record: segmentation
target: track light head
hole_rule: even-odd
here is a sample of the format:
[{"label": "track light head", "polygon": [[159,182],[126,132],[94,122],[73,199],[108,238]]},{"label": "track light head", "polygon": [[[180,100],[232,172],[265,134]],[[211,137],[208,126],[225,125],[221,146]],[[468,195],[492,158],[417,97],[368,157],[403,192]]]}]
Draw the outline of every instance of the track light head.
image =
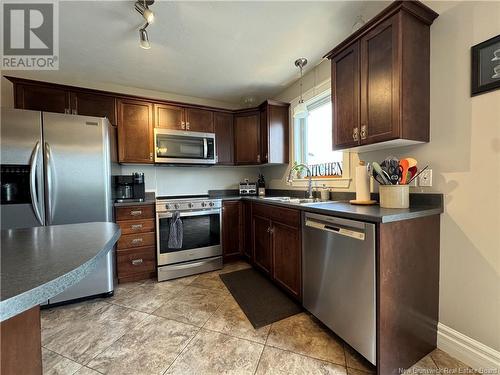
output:
[{"label": "track light head", "polygon": [[143,28],[139,29],[140,41],[140,47],[144,49],[150,49],[151,47],[151,45],[149,41],[149,37],[146,28],[148,24],[146,24]]}]

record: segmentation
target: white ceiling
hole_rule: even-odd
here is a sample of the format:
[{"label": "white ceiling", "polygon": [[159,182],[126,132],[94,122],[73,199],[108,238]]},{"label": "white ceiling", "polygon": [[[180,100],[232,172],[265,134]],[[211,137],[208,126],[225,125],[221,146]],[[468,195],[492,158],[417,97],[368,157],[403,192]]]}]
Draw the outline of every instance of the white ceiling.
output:
[{"label": "white ceiling", "polygon": [[189,2],[156,1],[151,8],[155,12],[156,20],[148,29],[152,48],[146,51],[139,47],[138,29],[143,22],[142,17],[134,10],[133,1],[60,1],[60,72],[41,72],[39,76],[55,77],[68,81],[108,83],[211,99],[233,103],[241,103],[243,97],[254,96],[258,101],[279,92],[298,77],[297,69],[293,65],[295,59],[302,56],[309,59],[311,67],[319,63],[323,55],[352,32],[352,26],[359,13],[371,16],[388,4],[384,2],[352,1],[297,2],[293,1],[267,2],[245,1]]}]

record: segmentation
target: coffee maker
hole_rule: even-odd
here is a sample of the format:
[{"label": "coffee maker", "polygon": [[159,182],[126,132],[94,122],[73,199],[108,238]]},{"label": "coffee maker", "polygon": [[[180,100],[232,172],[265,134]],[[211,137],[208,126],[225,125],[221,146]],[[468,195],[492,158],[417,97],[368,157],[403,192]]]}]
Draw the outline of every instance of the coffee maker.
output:
[{"label": "coffee maker", "polygon": [[115,202],[143,202],[145,198],[145,190],[144,173],[139,172],[135,172],[130,175],[117,175],[113,176],[114,198]]}]

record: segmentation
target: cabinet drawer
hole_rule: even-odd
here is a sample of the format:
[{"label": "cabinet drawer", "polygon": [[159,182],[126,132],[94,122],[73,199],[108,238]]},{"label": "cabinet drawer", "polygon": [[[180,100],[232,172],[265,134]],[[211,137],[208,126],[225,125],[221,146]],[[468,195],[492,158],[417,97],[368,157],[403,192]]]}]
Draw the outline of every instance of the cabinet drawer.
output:
[{"label": "cabinet drawer", "polygon": [[132,248],[136,247],[153,246],[155,245],[155,233],[139,233],[137,234],[122,235],[118,241],[117,250]]},{"label": "cabinet drawer", "polygon": [[143,219],[150,219],[154,218],[154,205],[143,205],[139,206],[117,207],[115,213],[116,211],[116,221],[128,220]]},{"label": "cabinet drawer", "polygon": [[148,219],[146,220],[134,220],[118,221],[117,223],[120,227],[123,235],[139,233],[154,232],[155,230],[155,224],[154,219]]},{"label": "cabinet drawer", "polygon": [[300,210],[286,208],[275,206],[271,204],[253,204],[252,209],[252,215],[255,215],[270,219],[277,222],[294,227],[300,227]]},{"label": "cabinet drawer", "polygon": [[154,271],[156,267],[155,254],[155,247],[143,247],[141,248],[117,251],[117,269],[118,277],[121,278],[125,277],[131,274]]}]

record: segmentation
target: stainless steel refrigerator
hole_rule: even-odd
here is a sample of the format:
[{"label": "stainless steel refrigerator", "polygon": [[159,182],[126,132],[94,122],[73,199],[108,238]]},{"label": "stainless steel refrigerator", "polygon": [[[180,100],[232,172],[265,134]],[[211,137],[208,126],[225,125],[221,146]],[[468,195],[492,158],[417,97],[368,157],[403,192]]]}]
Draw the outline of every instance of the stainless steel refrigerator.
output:
[{"label": "stainless steel refrigerator", "polygon": [[[107,119],[83,116],[1,108],[1,228],[3,229],[91,222],[113,222],[113,209],[111,179],[112,169],[117,167],[114,130]],[[95,271],[80,282],[47,302],[58,303],[85,297],[112,293],[114,288],[114,252],[109,252],[107,256],[101,261]]]}]

